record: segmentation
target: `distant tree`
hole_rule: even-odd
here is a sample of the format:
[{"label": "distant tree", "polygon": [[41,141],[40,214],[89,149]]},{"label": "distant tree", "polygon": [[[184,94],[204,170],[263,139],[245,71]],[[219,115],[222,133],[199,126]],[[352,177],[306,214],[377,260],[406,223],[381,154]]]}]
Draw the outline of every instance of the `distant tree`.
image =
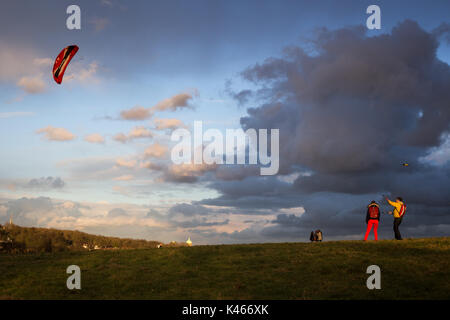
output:
[{"label": "distant tree", "polygon": [[126,239],[115,237],[110,237],[94,235],[89,234],[78,231],[63,230],[40,228],[28,228],[15,225],[10,225],[0,228],[0,240],[10,237],[11,241],[12,252],[57,252],[71,250],[85,250],[84,245],[88,246],[92,250],[96,245],[101,248],[119,248],[123,249],[140,248],[156,248],[160,242],[156,241],[150,241],[139,239]]}]

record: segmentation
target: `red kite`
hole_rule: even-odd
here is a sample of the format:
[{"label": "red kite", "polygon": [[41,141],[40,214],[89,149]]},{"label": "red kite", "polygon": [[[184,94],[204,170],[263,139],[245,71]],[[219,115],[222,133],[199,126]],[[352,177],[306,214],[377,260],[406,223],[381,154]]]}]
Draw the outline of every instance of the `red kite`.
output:
[{"label": "red kite", "polygon": [[69,63],[73,57],[77,52],[79,48],[75,45],[70,45],[62,50],[57,57],[54,64],[53,69],[53,77],[55,81],[59,84],[61,84],[65,71]]}]

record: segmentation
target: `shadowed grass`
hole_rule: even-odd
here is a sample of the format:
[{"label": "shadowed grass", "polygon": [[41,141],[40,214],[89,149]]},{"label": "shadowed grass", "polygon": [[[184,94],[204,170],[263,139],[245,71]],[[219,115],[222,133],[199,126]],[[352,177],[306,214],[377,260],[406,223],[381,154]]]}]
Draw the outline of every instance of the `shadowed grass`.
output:
[{"label": "shadowed grass", "polygon": [[[386,240],[377,242],[347,241],[316,243],[292,243],[202,246],[154,249],[121,250],[22,255],[0,255],[0,299],[7,299],[450,299],[450,237],[397,241]],[[66,289],[66,267],[73,264],[81,267],[82,290],[71,290]],[[366,268],[373,263],[381,267],[381,290],[368,290],[366,286]]]}]

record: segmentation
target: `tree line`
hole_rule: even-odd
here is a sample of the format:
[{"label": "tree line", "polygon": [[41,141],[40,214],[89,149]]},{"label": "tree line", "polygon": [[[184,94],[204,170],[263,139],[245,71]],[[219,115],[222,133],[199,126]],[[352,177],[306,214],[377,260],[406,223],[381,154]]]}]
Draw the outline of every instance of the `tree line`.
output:
[{"label": "tree line", "polygon": [[156,241],[152,241],[94,235],[78,231],[62,230],[44,228],[28,227],[7,224],[3,226],[0,224],[0,252],[22,253],[33,252],[57,252],[74,250],[117,249],[129,249],[156,248],[160,242]]}]

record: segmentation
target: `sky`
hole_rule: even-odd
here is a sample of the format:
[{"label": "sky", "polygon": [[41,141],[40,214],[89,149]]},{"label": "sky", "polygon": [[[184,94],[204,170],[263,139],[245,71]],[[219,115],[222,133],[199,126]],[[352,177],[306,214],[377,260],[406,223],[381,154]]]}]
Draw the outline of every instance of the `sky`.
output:
[{"label": "sky", "polygon": [[[372,200],[381,202],[380,238],[393,239],[392,218],[385,214],[389,209],[382,196],[402,196],[407,204],[407,214],[401,227],[404,237],[448,236],[450,232],[450,33],[448,1],[341,1],[172,1],[18,1],[2,1],[0,18],[0,224],[12,219],[19,225],[78,230],[96,234],[164,241],[185,241],[189,236],[194,244],[307,241],[311,230],[321,229],[325,239],[363,239],[367,204]],[[277,175],[261,176],[256,165],[175,165],[170,157],[172,131],[182,128],[193,131],[194,121],[202,121],[204,129],[280,129],[280,169]],[[75,44],[80,48],[69,65],[60,86],[53,81],[51,72],[55,58],[64,47]],[[369,30],[366,26],[367,6],[377,4],[381,10],[381,30]],[[75,3],[81,8],[81,30],[68,30],[66,7]]]}]

